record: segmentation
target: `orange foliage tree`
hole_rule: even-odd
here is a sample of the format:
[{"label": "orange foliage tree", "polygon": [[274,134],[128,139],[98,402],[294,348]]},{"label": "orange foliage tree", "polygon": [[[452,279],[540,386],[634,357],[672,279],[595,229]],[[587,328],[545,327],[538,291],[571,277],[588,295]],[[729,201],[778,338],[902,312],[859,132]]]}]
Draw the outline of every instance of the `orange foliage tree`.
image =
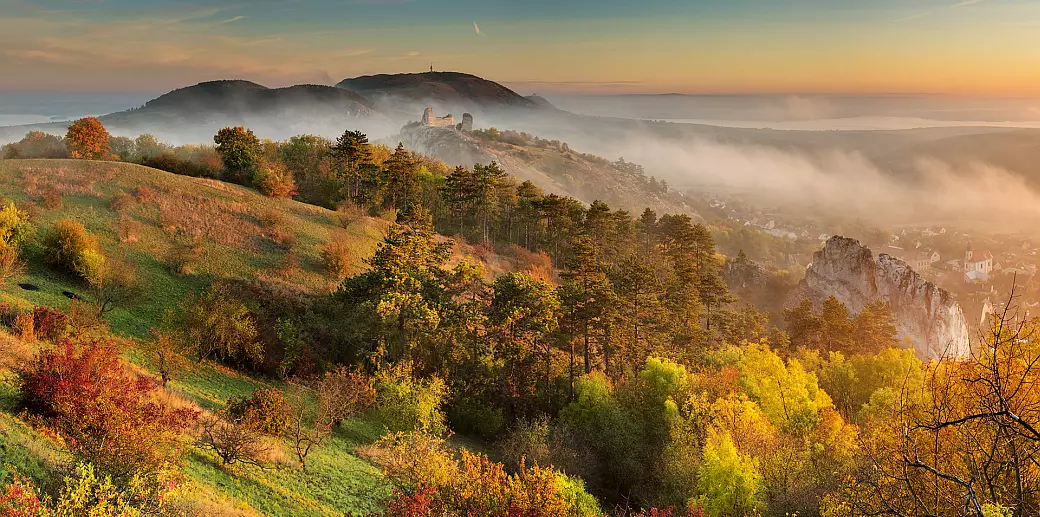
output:
[{"label": "orange foliage tree", "polygon": [[106,159],[110,154],[110,136],[108,132],[98,119],[93,117],[88,117],[77,120],[69,127],[65,141],[70,157],[75,159],[98,160]]}]

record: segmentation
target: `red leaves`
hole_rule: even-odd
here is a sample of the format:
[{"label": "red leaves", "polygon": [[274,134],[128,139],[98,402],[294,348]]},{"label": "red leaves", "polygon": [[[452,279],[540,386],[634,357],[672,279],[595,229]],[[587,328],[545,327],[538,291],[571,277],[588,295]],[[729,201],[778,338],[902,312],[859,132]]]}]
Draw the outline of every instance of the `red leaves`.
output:
[{"label": "red leaves", "polygon": [[171,409],[156,401],[152,394],[161,386],[157,379],[128,372],[120,362],[118,351],[112,341],[96,340],[77,343],[65,339],[53,349],[42,353],[21,372],[23,407],[43,418],[63,435],[74,452],[94,463],[116,479],[126,479],[138,472],[154,470],[170,458],[177,436],[194,422],[199,413],[190,409]]}]

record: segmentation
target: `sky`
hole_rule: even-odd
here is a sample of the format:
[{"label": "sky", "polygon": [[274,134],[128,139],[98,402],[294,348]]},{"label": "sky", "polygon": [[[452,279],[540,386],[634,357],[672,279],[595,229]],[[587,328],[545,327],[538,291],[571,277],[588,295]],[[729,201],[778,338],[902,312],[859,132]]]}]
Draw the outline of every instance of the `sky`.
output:
[{"label": "sky", "polygon": [[235,78],[252,80],[273,87],[304,83],[331,84],[356,75],[444,70],[468,72],[506,84],[523,93],[544,92],[618,93],[759,93],[938,94],[1040,97],[1040,0],[208,0],[0,0],[0,91],[161,92],[207,80]]}]

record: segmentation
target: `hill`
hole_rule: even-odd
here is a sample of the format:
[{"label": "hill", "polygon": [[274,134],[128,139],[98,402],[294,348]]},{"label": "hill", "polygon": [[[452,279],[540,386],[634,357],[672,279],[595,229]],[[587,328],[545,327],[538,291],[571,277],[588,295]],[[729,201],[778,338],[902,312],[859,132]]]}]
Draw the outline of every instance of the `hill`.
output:
[{"label": "hill", "polygon": [[[150,133],[172,143],[188,143],[209,142],[218,129],[231,126],[247,126],[263,138],[282,139],[299,134],[317,134],[329,137],[339,136],[346,127],[356,128],[375,133],[384,133],[394,126],[363,97],[343,89],[317,85],[301,85],[282,88],[269,88],[248,81],[227,80],[206,82],[172,91],[148,102],[141,107],[98,117],[113,134],[129,136]],[[0,142],[17,140],[32,128],[57,134],[64,133],[67,123],[54,123],[41,125],[0,128]]]},{"label": "hill", "polygon": [[542,105],[498,83],[469,74],[456,72],[428,72],[413,74],[385,74],[365,76],[342,80],[336,86],[373,100],[379,108],[383,110],[408,113],[414,120],[425,107],[432,107],[437,111],[461,116],[462,112],[483,113],[509,111],[526,111],[542,109]]},{"label": "hill", "polygon": [[412,124],[405,127],[400,134],[387,140],[403,142],[407,147],[418,150],[440,159],[451,165],[469,166],[475,163],[497,162],[519,181],[530,181],[549,192],[573,197],[586,203],[600,199],[615,208],[627,210],[636,214],[649,207],[661,213],[676,212],[695,213],[682,194],[668,190],[666,186],[648,174],[638,164],[610,160],[573,150],[566,143],[541,139],[528,134],[511,131],[479,131],[468,133]]},{"label": "hill", "polygon": [[[160,323],[164,313],[190,291],[202,288],[220,278],[246,286],[258,282],[302,292],[323,293],[333,284],[322,268],[319,250],[336,235],[350,248],[352,269],[358,272],[381,238],[386,221],[361,216],[344,225],[335,212],[297,202],[267,198],[245,188],[216,181],[180,176],[132,164],[59,160],[0,160],[0,197],[29,208],[41,232],[63,217],[81,221],[112,256],[124,255],[136,268],[140,291],[133,303],[118,306],[105,317],[113,332],[125,338],[143,338]],[[328,447],[321,450],[310,477],[290,469],[241,469],[233,475],[222,469],[204,452],[188,454],[185,470],[199,489],[193,497],[207,515],[337,515],[374,512],[390,490],[377,468],[350,452],[358,445],[376,439],[379,428],[360,420],[339,430]],[[0,459],[24,473],[46,480],[50,468],[64,457],[61,448],[14,416],[15,396],[5,361],[13,353],[30,354],[35,345],[21,344],[0,330]],[[70,304],[69,295],[88,297],[81,283],[42,265],[40,248],[27,249],[28,272],[0,290],[0,304],[20,306],[43,305],[65,310]],[[172,385],[172,397],[207,410],[221,405],[230,397],[244,397],[275,382],[258,380],[206,362]],[[35,206],[41,191],[60,194],[60,206]],[[111,202],[121,192],[134,196],[125,207]],[[183,253],[195,247],[188,260]]]}]

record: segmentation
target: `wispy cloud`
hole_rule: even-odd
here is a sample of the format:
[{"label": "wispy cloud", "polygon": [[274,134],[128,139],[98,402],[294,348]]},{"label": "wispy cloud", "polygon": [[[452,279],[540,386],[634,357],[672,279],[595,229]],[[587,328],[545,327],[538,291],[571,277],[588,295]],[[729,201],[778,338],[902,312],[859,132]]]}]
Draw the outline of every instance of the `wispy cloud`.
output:
[{"label": "wispy cloud", "polygon": [[[936,9],[913,14],[894,20],[895,23],[907,22],[931,16],[937,13]],[[940,9],[954,9],[979,4],[990,0],[963,0],[959,2]]]},{"label": "wispy cloud", "polygon": [[219,23],[222,25],[228,24],[242,20],[247,18],[247,16],[243,16],[239,15],[241,16],[236,16],[221,22]]},{"label": "wispy cloud", "polygon": [[482,35],[481,29],[480,28],[476,22],[474,20],[473,25],[473,26],[477,35]]},{"label": "wispy cloud", "polygon": [[913,14],[894,20],[894,23],[899,23],[906,22],[923,18],[933,15],[935,11],[926,11]]}]

